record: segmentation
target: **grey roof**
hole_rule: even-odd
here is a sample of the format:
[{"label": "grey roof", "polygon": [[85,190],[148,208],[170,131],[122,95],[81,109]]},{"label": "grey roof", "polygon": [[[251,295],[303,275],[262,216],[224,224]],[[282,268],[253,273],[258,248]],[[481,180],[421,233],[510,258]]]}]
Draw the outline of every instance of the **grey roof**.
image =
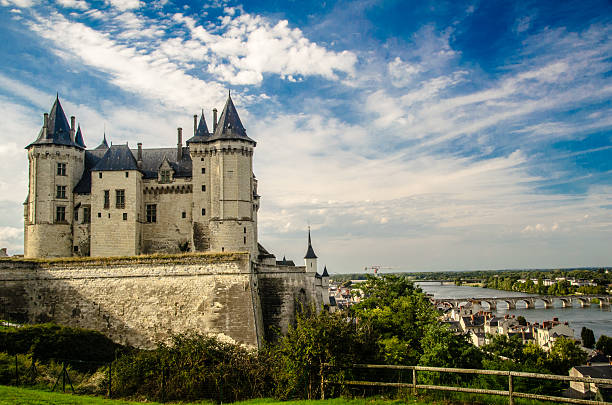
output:
[{"label": "grey roof", "polygon": [[311,240],[310,229],[309,227],[308,236],[308,246],[306,254],[304,258],[307,259],[316,259],[317,257],[312,247]]},{"label": "grey roof", "polygon": [[291,260],[286,260],[286,259],[283,255],[283,259],[279,261],[276,261],[276,264],[282,266],[295,266],[295,263]]},{"label": "grey roof", "polygon": [[203,109],[201,115],[201,117],[194,136],[186,141],[187,144],[192,143],[206,142],[211,135],[208,129],[204,115]]},{"label": "grey roof", "polygon": [[76,145],[84,149],[86,148],[81,130],[80,125],[79,125],[76,133],[75,140]]},{"label": "grey roof", "polygon": [[135,170],[139,170],[137,162],[127,144],[125,145],[112,145],[106,152],[100,161],[95,166],[92,170],[97,171],[114,171]]},{"label": "grey roof", "polygon": [[[182,156],[181,161],[177,160],[177,148],[162,148],[142,149],[142,165],[140,169],[143,172],[144,178],[157,178],[157,175],[159,168],[164,160],[167,159],[174,172],[173,177],[192,177],[192,162],[188,147],[183,147]],[[133,155],[137,155],[137,149],[132,150]]]},{"label": "grey roof", "polygon": [[207,142],[221,140],[244,140],[255,144],[255,141],[248,137],[239,117],[230,95],[227,100],[227,101],[219,119],[215,130],[212,136],[205,141]]},{"label": "grey roof", "polygon": [[105,150],[109,148],[109,146],[107,142],[105,134],[104,135],[103,139],[101,143],[101,144],[96,147],[95,149],[98,150]]},{"label": "grey roof", "polygon": [[40,131],[36,140],[27,146],[49,144],[62,145],[79,147],[71,138],[71,129],[58,97],[58,95],[49,113],[46,134],[43,126]]},{"label": "grey roof", "polygon": [[612,365],[602,365],[600,366],[577,366],[574,368],[584,376],[594,378],[612,378]]},{"label": "grey roof", "polygon": [[315,278],[321,279],[322,277],[317,271],[315,274]]},{"label": "grey roof", "polygon": [[73,192],[79,194],[89,194],[91,191],[91,171],[99,162],[106,152],[106,150],[102,149],[97,149],[93,150],[85,150],[84,167],[83,175],[75,187]]},{"label": "grey roof", "polygon": [[324,266],[324,271],[323,269],[322,277],[329,277],[329,276],[326,266]]}]

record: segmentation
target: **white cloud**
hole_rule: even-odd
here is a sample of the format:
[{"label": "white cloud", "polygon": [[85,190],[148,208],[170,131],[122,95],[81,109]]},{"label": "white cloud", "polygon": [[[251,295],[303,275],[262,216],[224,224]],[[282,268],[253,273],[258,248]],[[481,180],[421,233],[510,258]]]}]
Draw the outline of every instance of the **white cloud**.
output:
[{"label": "white cloud", "polygon": [[86,1],[82,0],[57,0],[57,3],[63,7],[76,9],[83,10],[88,10],[89,6]]},{"label": "white cloud", "polygon": [[412,83],[415,78],[423,69],[418,65],[402,61],[401,57],[396,57],[394,60],[388,63],[387,68],[389,75],[390,75],[392,84],[396,87],[404,87]]},{"label": "white cloud", "polygon": [[121,11],[123,11],[140,8],[142,6],[142,2],[138,0],[107,0],[108,3],[112,6]]},{"label": "white cloud", "polygon": [[35,1],[33,0],[0,0],[0,5],[7,7],[13,6],[23,8],[28,8],[32,7],[35,3]]}]

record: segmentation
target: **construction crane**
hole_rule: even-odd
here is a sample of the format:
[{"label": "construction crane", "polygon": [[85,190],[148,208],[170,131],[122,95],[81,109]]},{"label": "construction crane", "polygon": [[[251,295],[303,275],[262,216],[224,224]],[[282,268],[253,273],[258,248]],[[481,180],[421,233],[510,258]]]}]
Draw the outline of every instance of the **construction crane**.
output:
[{"label": "construction crane", "polygon": [[390,267],[378,265],[373,265],[371,266],[366,266],[364,269],[365,272],[367,272],[370,270],[372,270],[375,275],[377,274],[379,270],[384,269],[393,269],[393,267]]}]

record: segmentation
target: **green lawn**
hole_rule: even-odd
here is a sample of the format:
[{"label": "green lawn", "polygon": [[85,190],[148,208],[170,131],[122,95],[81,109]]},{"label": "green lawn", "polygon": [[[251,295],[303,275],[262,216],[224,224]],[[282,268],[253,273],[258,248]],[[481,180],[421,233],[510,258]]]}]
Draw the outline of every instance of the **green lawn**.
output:
[{"label": "green lawn", "polygon": [[[258,399],[234,403],[233,405],[402,405],[406,404],[415,405],[427,405],[431,404],[448,405],[481,404],[508,404],[508,398],[485,396],[457,395],[452,399],[428,396],[419,399],[389,400],[368,398],[362,399],[354,399],[336,398],[323,401],[319,400],[313,400],[279,401],[271,399]],[[98,397],[79,395],[75,395],[24,388],[20,388],[0,385],[0,405],[11,405],[15,404],[24,405],[115,405],[162,405],[154,402],[143,402],[109,399]],[[534,405],[553,404],[550,402],[544,402],[524,400],[515,400],[516,405]],[[187,403],[179,402],[184,405],[214,405],[209,401]]]},{"label": "green lawn", "polygon": [[[98,397],[75,395],[6,386],[0,386],[0,405],[11,405],[15,404],[26,405],[87,405],[91,404],[96,405],[142,405],[146,402],[142,402],[109,399]],[[423,405],[430,402],[400,401],[361,399],[356,399],[352,400],[344,399],[334,399],[322,401],[289,401],[283,402],[270,399],[260,399],[235,403],[235,405],[396,405],[406,404]],[[212,405],[212,403],[207,401],[189,403],[195,405]],[[159,403],[147,402],[146,405],[155,405]],[[180,403],[186,405],[188,403]]]}]

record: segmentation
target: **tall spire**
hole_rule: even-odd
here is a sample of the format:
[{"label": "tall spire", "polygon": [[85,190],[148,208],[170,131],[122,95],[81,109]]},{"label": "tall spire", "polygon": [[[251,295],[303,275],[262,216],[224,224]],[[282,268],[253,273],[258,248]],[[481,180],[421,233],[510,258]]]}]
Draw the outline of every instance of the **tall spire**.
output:
[{"label": "tall spire", "polygon": [[310,227],[309,225],[308,232],[308,246],[306,254],[304,258],[307,259],[316,259],[317,257],[312,247],[311,238]]},{"label": "tall spire", "polygon": [[78,146],[71,140],[71,129],[60,102],[58,94],[56,94],[56,98],[46,121],[46,128],[42,128],[37,139],[30,145],[46,144],[50,144],[72,146]]},{"label": "tall spire", "polygon": [[222,139],[240,139],[255,143],[252,139],[247,136],[246,131],[240,119],[231,97],[228,92],[228,97],[225,105],[211,139],[213,140]]},{"label": "tall spire", "polygon": [[105,131],[104,134],[103,140],[100,145],[95,148],[96,150],[105,149],[109,149],[109,146],[106,138]]}]

